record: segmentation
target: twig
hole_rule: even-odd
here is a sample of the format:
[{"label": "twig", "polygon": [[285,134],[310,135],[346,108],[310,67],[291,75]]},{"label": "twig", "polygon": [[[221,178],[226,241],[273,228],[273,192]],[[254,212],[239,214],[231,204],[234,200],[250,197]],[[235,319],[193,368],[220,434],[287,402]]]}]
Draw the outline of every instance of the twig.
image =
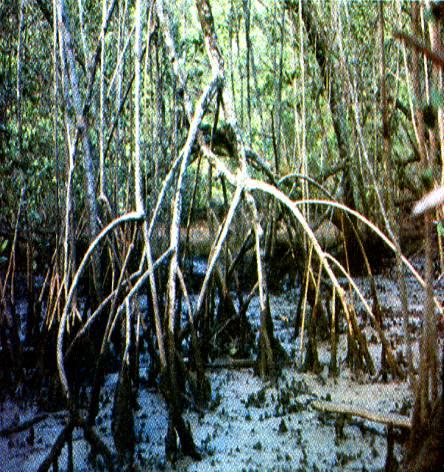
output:
[{"label": "twig", "polygon": [[31,419],[25,421],[19,424],[14,426],[10,426],[0,430],[0,437],[6,437],[13,434],[23,431],[29,428],[35,424],[40,422],[44,420],[49,417],[48,413],[37,415],[37,416]]}]

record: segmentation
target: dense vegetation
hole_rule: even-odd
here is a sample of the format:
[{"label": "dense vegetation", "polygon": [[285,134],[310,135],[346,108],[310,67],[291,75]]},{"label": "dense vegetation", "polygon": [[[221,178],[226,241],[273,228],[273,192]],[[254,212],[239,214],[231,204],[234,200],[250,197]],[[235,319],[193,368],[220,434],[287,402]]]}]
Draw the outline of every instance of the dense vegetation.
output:
[{"label": "dense vegetation", "polygon": [[[199,458],[192,434],[182,415],[191,391],[194,403],[204,409],[212,395],[205,367],[218,357],[233,353],[245,364],[251,361],[261,378],[274,378],[290,359],[274,335],[269,299],[271,291],[298,284],[302,287],[292,323],[296,335],[305,328],[307,339],[304,369],[318,371],[317,339],[331,339],[330,375],[338,375],[337,338],[344,325],[348,331],[348,363],[354,369],[388,378],[409,378],[418,388],[412,439],[427,430],[427,419],[438,398],[438,356],[433,294],[428,290],[419,381],[414,369],[408,330],[405,336],[405,361],[396,360],[385,336],[376,287],[367,315],[383,349],[381,365],[374,365],[349,292],[355,291],[352,276],[358,272],[370,275],[390,258],[396,265],[406,327],[408,314],[404,272],[414,270],[404,256],[418,240],[427,242],[425,284],[431,287],[433,258],[436,253],[443,271],[440,224],[432,226],[432,214],[410,219],[411,204],[443,180],[444,124],[442,89],[442,8],[439,4],[390,2],[332,2],[224,0],[136,1],[7,0],[0,4],[0,357],[3,368],[0,377],[5,392],[25,384],[32,391],[46,391],[46,401],[68,406],[70,417],[59,446],[48,459],[48,468],[74,427],[82,427],[92,446],[112,464],[113,455],[94,430],[105,373],[117,362],[119,373],[113,412],[113,436],[119,460],[131,463],[134,444],[132,408],[137,394],[140,352],[149,353],[151,382],[160,389],[168,405],[169,425],[165,451],[174,457],[178,435],[183,453]],[[245,314],[253,296],[260,297],[260,334],[256,337]],[[92,388],[85,404],[79,393],[83,383]],[[207,260],[204,274],[195,274],[195,262]],[[18,300],[26,300],[25,313],[17,311]],[[140,307],[140,296],[147,296],[147,308]],[[349,287],[337,278],[349,276]]]}]

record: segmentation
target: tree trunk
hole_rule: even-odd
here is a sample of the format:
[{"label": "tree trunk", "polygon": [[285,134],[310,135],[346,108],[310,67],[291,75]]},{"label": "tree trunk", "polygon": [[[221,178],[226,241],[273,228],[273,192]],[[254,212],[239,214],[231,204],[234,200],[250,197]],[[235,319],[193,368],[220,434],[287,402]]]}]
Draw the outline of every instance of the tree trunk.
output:
[{"label": "tree trunk", "polygon": [[[72,93],[72,104],[74,108],[76,116],[76,123],[77,129],[80,134],[83,146],[83,160],[86,200],[88,209],[89,227],[89,243],[93,240],[98,233],[98,210],[95,192],[95,179],[91,148],[91,144],[88,136],[89,128],[83,110],[72,43],[70,29],[68,12],[66,10],[64,0],[57,0],[58,27],[61,34],[61,49],[66,56],[68,61],[71,93]],[[93,258],[93,278],[96,296],[100,297],[102,290],[100,259],[96,252]]]},{"label": "tree trunk", "polygon": [[[344,82],[339,72],[329,65],[333,57],[338,57],[338,52],[332,43],[326,35],[326,30],[318,17],[316,3],[308,2],[301,2],[302,16],[307,32],[309,42],[314,52],[319,67],[330,109],[338,150],[339,158],[343,166],[342,186],[343,190],[343,203],[352,209],[356,209],[353,181],[353,162],[351,161],[350,142],[347,120],[347,108],[344,99],[347,93],[344,87]],[[352,224],[356,226],[354,218],[349,219],[339,216],[335,211],[333,221],[338,228],[343,231],[345,243],[345,249],[352,266],[355,262],[357,268],[360,264],[359,260],[353,261],[354,256],[361,254]],[[295,14],[292,21],[296,21]]]}]

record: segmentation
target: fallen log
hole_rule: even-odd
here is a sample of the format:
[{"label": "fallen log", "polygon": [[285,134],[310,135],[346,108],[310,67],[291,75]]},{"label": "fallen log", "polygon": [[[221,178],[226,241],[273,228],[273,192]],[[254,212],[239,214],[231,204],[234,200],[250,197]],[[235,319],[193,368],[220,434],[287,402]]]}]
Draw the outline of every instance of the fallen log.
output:
[{"label": "fallen log", "polygon": [[411,419],[405,416],[393,413],[378,413],[358,407],[346,404],[323,401],[313,401],[311,404],[316,410],[342,414],[347,414],[353,416],[357,416],[373,422],[379,423],[394,427],[411,430]]}]

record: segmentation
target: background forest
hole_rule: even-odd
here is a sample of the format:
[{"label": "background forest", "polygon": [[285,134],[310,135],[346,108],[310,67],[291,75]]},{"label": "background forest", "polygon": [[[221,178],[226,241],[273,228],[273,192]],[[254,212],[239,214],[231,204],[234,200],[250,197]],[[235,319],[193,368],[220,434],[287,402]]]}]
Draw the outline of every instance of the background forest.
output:
[{"label": "background forest", "polygon": [[[191,407],[203,411],[215,402],[208,373],[212,367],[251,368],[264,381],[277,381],[284,367],[319,374],[323,369],[318,343],[328,344],[328,376],[341,375],[341,338],[346,339],[346,368],[367,378],[409,382],[415,401],[405,459],[413,471],[421,460],[433,461],[434,448],[421,452],[441,418],[437,323],[439,303],[433,296],[432,279],[444,271],[439,208],[413,219],[412,204],[443,182],[444,143],[442,22],[444,10],[440,3],[412,2],[233,0],[154,0],[4,0],[0,6],[0,366],[1,399],[13,395],[37,399],[43,410],[67,410],[65,425],[38,470],[48,470],[68,444],[68,465],[73,471],[72,432],[81,429],[95,456],[102,455],[107,471],[119,464],[137,471],[134,413],[139,391],[146,384],[161,393],[168,416],[164,455],[174,463],[180,453],[198,460],[202,455],[184,414]],[[398,352],[387,335],[385,315],[373,274],[392,266],[401,302],[402,344]],[[276,336],[271,297],[284,293],[293,294],[286,330],[301,346],[301,362]],[[112,446],[96,430],[103,389],[110,373],[118,373],[113,387]],[[409,317],[408,276],[427,288],[419,330],[413,338]],[[365,298],[354,278],[366,275],[371,287]],[[407,258],[421,253],[425,247],[425,261],[419,269]],[[385,418],[389,433],[406,423]],[[380,352],[376,360],[368,346],[372,335]],[[257,326],[250,316],[253,301],[257,300]],[[425,337],[419,349],[416,341],[421,329]],[[148,373],[141,379],[142,364]]]}]

